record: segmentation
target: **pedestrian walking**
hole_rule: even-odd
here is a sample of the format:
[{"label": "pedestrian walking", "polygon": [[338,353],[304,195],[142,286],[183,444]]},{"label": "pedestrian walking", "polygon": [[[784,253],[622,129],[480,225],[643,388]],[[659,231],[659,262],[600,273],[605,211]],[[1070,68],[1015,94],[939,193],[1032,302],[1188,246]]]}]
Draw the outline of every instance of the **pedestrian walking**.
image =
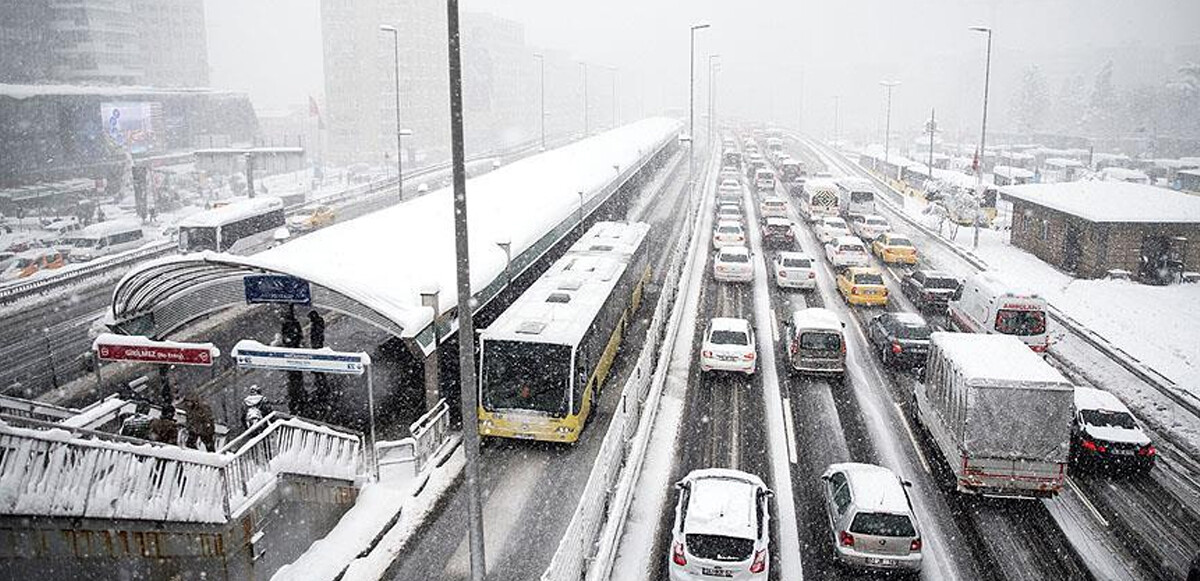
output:
[{"label": "pedestrian walking", "polygon": [[202,402],[196,394],[190,394],[184,398],[182,407],[187,414],[186,424],[187,434],[185,446],[191,448],[198,448],[198,442],[203,442],[206,450],[212,452],[216,450],[215,443],[215,424],[212,409],[207,403]]},{"label": "pedestrian walking", "polygon": [[149,440],[174,445],[178,445],[179,441],[179,426],[175,419],[176,409],[171,405],[166,405],[161,408],[161,415],[149,422]]},{"label": "pedestrian walking", "polygon": [[[294,415],[304,415],[307,405],[307,393],[304,386],[303,373],[298,371],[287,371],[287,384],[288,406],[289,412]],[[303,338],[303,330],[300,323],[296,318],[293,305],[289,305],[283,316],[281,331],[281,340],[284,347],[291,348],[300,348]]]},{"label": "pedestrian walking", "polygon": [[311,349],[320,349],[324,347],[325,343],[325,334],[326,324],[324,318],[314,309],[309,311],[308,316],[310,322],[309,333],[309,341]]},{"label": "pedestrian walking", "polygon": [[[319,372],[314,372],[314,380],[313,401],[315,409],[311,410],[318,419],[327,420],[331,410],[332,396],[327,374]],[[326,322],[317,310],[313,309],[308,312],[309,324],[309,344],[312,349],[322,349],[325,345],[325,338]]]}]

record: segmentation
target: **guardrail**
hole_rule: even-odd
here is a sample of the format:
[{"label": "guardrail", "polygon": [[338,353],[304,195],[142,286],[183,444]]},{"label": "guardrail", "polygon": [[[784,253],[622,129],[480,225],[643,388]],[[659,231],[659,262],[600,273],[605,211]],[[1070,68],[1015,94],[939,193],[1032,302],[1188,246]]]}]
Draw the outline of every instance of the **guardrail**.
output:
[{"label": "guardrail", "polygon": [[451,433],[449,407],[445,399],[441,399],[438,403],[410,425],[410,436],[397,441],[386,441],[378,442],[375,447],[381,475],[401,469],[402,466],[410,466],[408,476],[417,476],[448,440]]},{"label": "guardrail", "polygon": [[294,474],[353,481],[361,466],[361,439],[359,435],[273,413],[231,453],[209,453],[29,420],[23,421],[35,428],[17,427],[6,417],[0,427],[0,514],[25,515],[214,523],[225,523],[281,474]]},{"label": "guardrail", "polygon": [[[121,267],[175,253],[178,244],[167,241],[147,245],[135,250],[97,259],[67,271],[25,282],[20,282],[0,287],[0,305],[11,303],[49,288],[85,280]],[[375,180],[354,186],[343,191],[319,199],[324,203],[338,203],[355,199],[361,196],[383,192],[396,184],[396,177]],[[475,155],[468,159],[468,163],[481,161],[502,156],[526,153],[540,146],[540,140],[524,142],[506,150],[495,150]],[[447,161],[413,170],[404,176],[405,180],[415,179],[449,169],[450,162]],[[291,215],[308,202],[288,207],[287,214]]]},{"label": "guardrail", "polygon": [[[610,567],[623,520],[632,497],[632,485],[640,468],[649,439],[648,431],[654,420],[665,379],[670,352],[662,346],[678,332],[676,301],[685,274],[684,267],[701,205],[697,205],[695,216],[688,220],[672,252],[663,287],[648,328],[644,345],[626,382],[578,504],[549,565],[541,577],[541,581],[577,581],[584,578],[604,579]],[[602,570],[593,570],[599,564]]]},{"label": "guardrail", "polygon": [[[1200,417],[1200,399],[1190,393],[1181,391],[1173,381],[1147,366],[1136,358],[1054,306],[1049,304],[1048,313],[1051,319],[1117,364],[1193,415]],[[958,256],[973,267],[981,271],[989,269],[988,264],[974,253],[946,240],[937,232],[916,220],[887,198],[878,198],[897,216],[913,227],[918,229]],[[855,171],[884,187],[886,191],[895,191],[891,186],[853,160],[836,158],[843,156],[837,151],[830,152],[824,145],[808,140],[809,147],[816,151],[822,148],[826,149],[826,154],[831,160],[840,161],[843,168]]]}]

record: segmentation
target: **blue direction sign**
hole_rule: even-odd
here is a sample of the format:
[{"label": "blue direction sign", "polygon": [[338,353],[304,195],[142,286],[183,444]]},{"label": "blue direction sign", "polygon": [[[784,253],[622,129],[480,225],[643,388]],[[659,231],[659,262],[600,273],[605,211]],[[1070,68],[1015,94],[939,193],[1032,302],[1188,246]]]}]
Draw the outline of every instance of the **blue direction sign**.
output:
[{"label": "blue direction sign", "polygon": [[336,352],[329,349],[305,349],[268,346],[254,340],[241,340],[232,349],[232,355],[237,365],[242,368],[316,372],[353,375],[361,375],[370,364],[370,357],[365,353]]},{"label": "blue direction sign", "polygon": [[263,303],[311,304],[311,291],[308,281],[287,275],[263,274],[261,275],[248,275],[243,278],[245,294],[245,299],[248,304]]}]

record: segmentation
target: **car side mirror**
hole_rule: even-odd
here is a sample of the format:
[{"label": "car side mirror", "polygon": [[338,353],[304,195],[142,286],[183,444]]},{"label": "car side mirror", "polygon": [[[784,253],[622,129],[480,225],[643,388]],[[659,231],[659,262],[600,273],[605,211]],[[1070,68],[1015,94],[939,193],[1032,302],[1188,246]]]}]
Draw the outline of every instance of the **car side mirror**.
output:
[{"label": "car side mirror", "polygon": [[911,488],[913,485],[912,481],[906,480],[901,480],[901,482],[902,486],[906,487]]},{"label": "car side mirror", "polygon": [[824,474],[820,476],[820,479],[823,481],[829,482],[831,479],[832,478],[828,475],[824,475]]}]

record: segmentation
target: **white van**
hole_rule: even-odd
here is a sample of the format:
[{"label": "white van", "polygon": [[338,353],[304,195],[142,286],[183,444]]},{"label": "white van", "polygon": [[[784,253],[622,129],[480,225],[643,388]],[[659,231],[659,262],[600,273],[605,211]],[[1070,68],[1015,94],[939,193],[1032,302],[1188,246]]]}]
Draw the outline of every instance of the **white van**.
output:
[{"label": "white van", "polygon": [[837,216],[839,212],[839,192],[837,184],[832,179],[811,179],[805,182],[802,192],[798,209],[801,216],[810,222],[822,216]]},{"label": "white van", "polygon": [[87,262],[99,257],[140,247],[145,241],[141,225],[135,221],[105,221],[84,228],[66,238],[63,250],[67,250],[69,262]]},{"label": "white van", "polygon": [[850,177],[843,177],[836,181],[839,191],[839,205],[842,216],[848,219],[852,215],[861,215],[876,214],[875,199],[875,190],[870,181],[864,178]]},{"label": "white van", "polygon": [[1011,287],[1008,283],[990,271],[984,271],[967,280],[958,299],[950,301],[948,308],[948,317],[951,328],[963,332],[1014,335],[1036,352],[1044,352],[1048,345],[1047,320],[1047,302],[1036,294]]}]

